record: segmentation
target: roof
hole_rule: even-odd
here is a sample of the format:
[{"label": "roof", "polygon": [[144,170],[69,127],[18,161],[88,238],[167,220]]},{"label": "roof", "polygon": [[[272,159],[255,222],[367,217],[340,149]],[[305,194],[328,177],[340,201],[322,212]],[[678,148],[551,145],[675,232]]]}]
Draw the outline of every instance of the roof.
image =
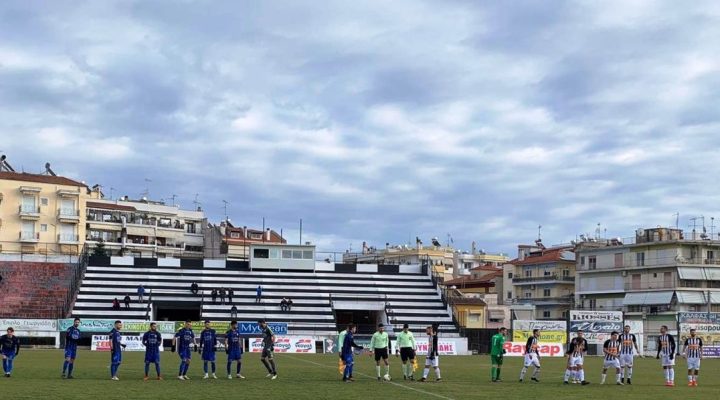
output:
[{"label": "roof", "polygon": [[451,280],[447,280],[442,283],[445,285],[453,285],[457,286],[468,285],[486,285],[490,286],[494,284],[493,280],[497,278],[502,276],[503,271],[499,270],[498,271],[485,275],[480,278],[473,278],[467,275],[457,278]]},{"label": "roof", "polygon": [[486,271],[502,271],[502,268],[500,267],[495,266],[491,264],[486,264],[470,269],[470,271],[481,271],[479,270]]},{"label": "roof", "polygon": [[574,254],[570,248],[553,248],[531,253],[525,259],[520,261],[516,259],[510,262],[515,265],[525,265],[542,264],[556,262],[574,262],[575,260]]},{"label": "roof", "polygon": [[131,206],[122,205],[111,203],[105,203],[88,201],[85,207],[91,208],[111,210],[126,211],[136,211],[136,208]]},{"label": "roof", "polygon": [[68,186],[87,187],[87,185],[83,183],[67,178],[59,176],[36,174],[21,172],[22,173],[12,172],[0,171],[0,179],[5,180],[10,180],[26,182],[40,183],[62,185]]}]

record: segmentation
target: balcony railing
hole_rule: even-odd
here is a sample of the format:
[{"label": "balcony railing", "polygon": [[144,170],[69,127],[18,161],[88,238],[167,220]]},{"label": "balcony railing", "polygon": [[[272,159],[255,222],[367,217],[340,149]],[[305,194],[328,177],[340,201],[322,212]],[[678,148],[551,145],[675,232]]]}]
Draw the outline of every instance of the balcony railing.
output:
[{"label": "balcony railing", "polygon": [[58,216],[62,217],[71,218],[79,218],[80,213],[78,209],[72,208],[60,208],[58,211]]},{"label": "balcony railing", "polygon": [[39,214],[40,212],[40,207],[33,205],[20,205],[19,208],[19,213],[22,214]]},{"label": "balcony railing", "polygon": [[32,242],[36,242],[39,241],[39,233],[31,231],[21,231],[19,235],[20,242],[21,241]]},{"label": "balcony railing", "polygon": [[672,281],[652,282],[643,282],[632,284],[634,283],[625,283],[624,287],[625,291],[642,290],[665,289],[673,289],[679,286],[677,280],[670,280]]},{"label": "balcony railing", "polygon": [[517,298],[513,299],[513,303],[520,304],[529,304],[550,303],[554,303],[569,304],[574,302],[574,298],[573,294],[568,296],[552,297],[543,297],[521,298]]},{"label": "balcony railing", "polygon": [[58,234],[58,242],[70,242],[74,243],[79,241],[79,236],[74,234]]},{"label": "balcony railing", "polygon": [[513,278],[513,283],[526,283],[544,281],[553,281],[574,282],[576,277],[572,276],[558,276],[556,273],[551,275],[536,277],[523,277]]}]

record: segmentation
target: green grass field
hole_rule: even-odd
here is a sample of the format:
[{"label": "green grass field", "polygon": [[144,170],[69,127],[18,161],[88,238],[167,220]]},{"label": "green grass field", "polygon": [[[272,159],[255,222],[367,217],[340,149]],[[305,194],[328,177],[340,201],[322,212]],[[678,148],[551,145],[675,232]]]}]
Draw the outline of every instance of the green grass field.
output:
[{"label": "green grass field", "polygon": [[[168,352],[162,354],[164,381],[143,381],[143,353],[125,352],[119,382],[109,381],[108,353],[81,351],[78,357],[74,380],[61,380],[60,375],[63,354],[61,350],[24,350],[16,360],[13,378],[0,378],[0,399],[50,398],[83,400],[88,399],[166,399],[199,398],[327,399],[331,398],[360,399],[392,398],[397,399],[468,399],[472,398],[535,399],[606,399],[621,396],[638,400],[643,399],[718,398],[720,382],[713,374],[720,366],[720,359],[704,360],[702,368],[708,375],[701,375],[698,388],[688,388],[684,359],[680,358],[676,370],[676,387],[666,389],[658,359],[637,359],[632,386],[598,385],[601,369],[601,358],[587,357],[586,378],[593,383],[585,388],[578,385],[563,386],[564,359],[542,359],[541,383],[519,383],[517,379],[521,365],[521,358],[506,358],[503,375],[504,382],[493,384],[489,382],[489,356],[441,356],[442,383],[403,382],[399,359],[391,357],[392,383],[379,383],[374,378],[374,361],[368,356],[356,357],[355,383],[343,384],[337,371],[337,355],[276,355],[279,377],[276,381],[267,380],[257,354],[246,354],[242,369],[247,380],[225,380],[224,354],[219,353],[218,380],[202,381],[202,365],[196,353],[190,371],[191,381],[179,381],[175,379],[178,365],[178,356]],[[609,376],[607,381],[614,382],[613,376]]]}]

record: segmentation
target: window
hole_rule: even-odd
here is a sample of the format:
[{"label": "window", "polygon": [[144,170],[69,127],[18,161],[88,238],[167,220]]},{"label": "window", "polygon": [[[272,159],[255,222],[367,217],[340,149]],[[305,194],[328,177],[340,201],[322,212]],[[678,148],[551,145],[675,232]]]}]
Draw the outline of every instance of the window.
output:
[{"label": "window", "polygon": [[565,268],[562,272],[562,276],[565,277],[569,277],[570,275],[570,271],[566,269]]},{"label": "window", "polygon": [[269,258],[269,249],[265,249],[257,248],[253,250],[253,257],[256,258],[260,258],[265,259]]},{"label": "window", "polygon": [[595,299],[590,299],[589,302],[589,308],[594,310],[596,308],[596,304],[597,300]]},{"label": "window", "polygon": [[293,250],[292,253],[292,258],[295,259],[302,259],[302,251],[300,250]]},{"label": "window", "polygon": [[507,299],[512,299],[512,291],[508,291],[507,294]]},{"label": "window", "polygon": [[714,251],[710,250],[708,250],[707,253],[707,259],[712,260],[714,259]]},{"label": "window", "polygon": [[524,295],[525,298],[532,298],[532,293],[530,292],[525,292]]},{"label": "window", "polygon": [[40,201],[41,202],[41,206],[48,206],[49,202],[49,199],[47,198],[41,198]]},{"label": "window", "polygon": [[546,297],[550,297],[551,295],[551,289],[547,288],[546,287],[543,291],[543,296]]},{"label": "window", "polygon": [[548,277],[546,276],[550,276],[552,275],[551,271],[547,270],[544,270],[543,276]]},{"label": "window", "polygon": [[41,224],[40,227],[40,231],[43,232],[47,232],[48,228],[48,225],[46,224]]},{"label": "window", "polygon": [[482,317],[482,314],[480,313],[469,313],[468,316],[468,321],[473,322],[480,322]]},{"label": "window", "polygon": [[186,232],[188,233],[195,234],[196,232],[196,227],[194,223],[187,223],[186,226]]},{"label": "window", "polygon": [[513,279],[513,273],[511,272],[509,273],[508,274],[508,279]]},{"label": "window", "polygon": [[261,233],[250,233],[249,238],[255,240],[262,240],[263,236]]},{"label": "window", "polygon": [[313,251],[311,250],[306,250],[302,252],[303,257],[301,257],[305,260],[312,260],[313,258]]},{"label": "window", "polygon": [[271,248],[269,254],[270,258],[275,259],[279,259],[280,257],[280,250],[276,248]]},{"label": "window", "polygon": [[238,232],[231,232],[230,235],[231,238],[234,239],[239,239],[240,237],[240,233]]},{"label": "window", "polygon": [[614,256],[614,266],[615,268],[619,268],[623,267],[623,253],[616,253]]},{"label": "window", "polygon": [[543,310],[543,318],[550,318],[551,314],[549,310],[545,310],[544,312]]},{"label": "window", "polygon": [[466,262],[463,265],[464,269],[471,269],[472,267],[472,263]]},{"label": "window", "polygon": [[638,252],[640,253],[636,253],[636,266],[644,266],[645,264],[645,256],[644,252]]},{"label": "window", "polygon": [[591,270],[595,270],[597,267],[597,261],[596,256],[589,256],[588,259],[588,269]]},{"label": "window", "polygon": [[562,312],[562,318],[565,319],[568,317],[568,311],[566,310]]},{"label": "window", "polygon": [[583,266],[585,265],[585,256],[581,256],[580,259],[580,265]]},{"label": "window", "polygon": [[285,259],[291,259],[292,257],[292,251],[290,250],[282,250],[282,258]]},{"label": "window", "polygon": [[532,270],[528,269],[527,269],[524,271],[525,277],[532,277]]}]

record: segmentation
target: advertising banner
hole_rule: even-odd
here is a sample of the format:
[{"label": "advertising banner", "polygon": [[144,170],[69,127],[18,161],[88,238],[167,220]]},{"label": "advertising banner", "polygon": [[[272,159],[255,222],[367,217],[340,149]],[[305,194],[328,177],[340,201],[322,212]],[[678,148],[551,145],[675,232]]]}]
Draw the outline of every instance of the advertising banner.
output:
[{"label": "advertising banner", "polygon": [[513,331],[512,341],[525,343],[532,334],[533,329],[540,329],[541,333],[540,340],[542,342],[555,343],[567,343],[567,325],[566,321],[547,321],[525,320],[515,320],[512,325]]},{"label": "advertising banner", "polygon": [[8,327],[12,327],[15,331],[26,332],[35,332],[40,331],[47,332],[58,331],[58,321],[53,319],[0,319],[0,330],[4,332]]},{"label": "advertising banner", "polygon": [[[546,343],[540,342],[538,349],[541,357],[564,357],[564,345],[561,343]],[[505,356],[516,357],[520,357],[525,355],[525,350],[526,342],[507,342],[503,345],[506,352]]]},{"label": "advertising banner", "polygon": [[[115,319],[82,319],[79,328],[80,332],[103,333],[109,332],[114,326]],[[150,321],[132,320],[121,320],[123,323],[123,332],[136,333],[145,332],[149,330]],[[158,331],[163,334],[171,334],[175,332],[175,322],[169,321],[156,321]],[[73,319],[62,319],[58,321],[59,331],[63,332],[73,325]]]},{"label": "advertising banner", "polygon": [[[696,329],[696,335],[702,339],[705,349],[707,349],[711,346],[716,346],[720,345],[720,313],[690,312],[678,312],[679,334],[680,345],[682,345],[689,334],[690,329]],[[704,350],[710,352],[711,350]]]},{"label": "advertising banner", "polygon": [[[127,346],[122,351],[145,351],[145,347],[142,344],[142,335],[123,335],[121,338],[121,343]],[[93,335],[91,342],[91,351],[110,351],[110,343],[108,335]],[[161,343],[160,351],[164,351]]]},{"label": "advertising banner", "polygon": [[[256,321],[255,322],[247,321],[238,321],[238,329],[241,335],[260,335],[260,329]],[[268,325],[273,332],[277,335],[287,335],[288,331],[288,327],[287,323],[278,323],[268,322]],[[224,334],[230,327],[229,321],[210,321],[210,327],[216,330],[218,334]],[[202,331],[204,328],[204,322],[200,321],[195,321],[191,324],[193,331],[198,332]],[[184,326],[184,322],[175,322],[175,332]]]},{"label": "advertising banner", "polygon": [[[316,353],[316,348],[315,341],[312,337],[292,336],[276,336],[274,351],[277,353]],[[262,338],[252,338],[250,341],[250,352],[261,352],[263,347],[262,342]]]},{"label": "advertising banner", "polygon": [[703,357],[712,358],[720,358],[720,346],[703,346]]},{"label": "advertising banner", "polygon": [[576,332],[582,329],[585,333],[585,337],[589,344],[603,344],[605,340],[610,339],[610,333],[614,331],[622,332],[623,326],[623,313],[619,311],[588,311],[570,310],[570,332]]}]

